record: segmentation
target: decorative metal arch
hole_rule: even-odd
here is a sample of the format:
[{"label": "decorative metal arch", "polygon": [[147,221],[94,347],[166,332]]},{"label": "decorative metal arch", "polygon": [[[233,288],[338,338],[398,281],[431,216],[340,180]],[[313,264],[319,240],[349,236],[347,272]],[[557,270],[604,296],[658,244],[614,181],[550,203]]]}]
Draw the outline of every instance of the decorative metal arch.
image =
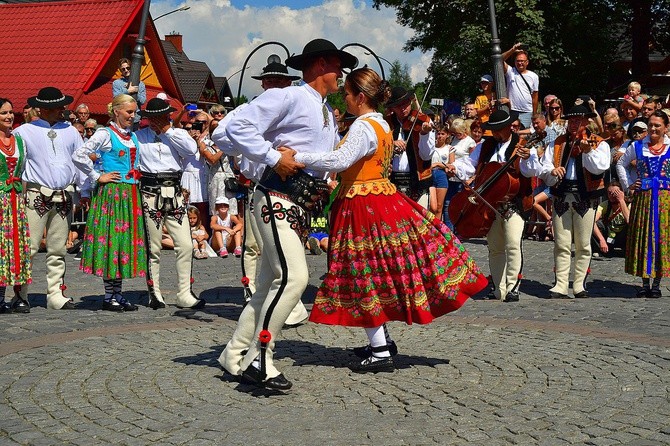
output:
[{"label": "decorative metal arch", "polygon": [[369,52],[377,61],[380,68],[382,80],[385,80],[385,74],[381,59],[379,58],[373,50],[366,46],[362,44],[354,42],[355,43],[350,43],[343,46],[339,49],[343,50],[348,47],[353,46],[357,46],[363,48]]},{"label": "decorative metal arch", "polygon": [[236,104],[238,104],[241,96],[241,90],[242,84],[244,77],[244,73],[247,67],[247,64],[254,53],[263,47],[273,44],[281,46],[285,50],[287,55],[286,58],[291,57],[288,48],[283,44],[279,42],[275,41],[270,41],[262,44],[257,47],[253,50],[251,52],[247,57],[244,62],[239,81],[237,95],[236,100]]}]

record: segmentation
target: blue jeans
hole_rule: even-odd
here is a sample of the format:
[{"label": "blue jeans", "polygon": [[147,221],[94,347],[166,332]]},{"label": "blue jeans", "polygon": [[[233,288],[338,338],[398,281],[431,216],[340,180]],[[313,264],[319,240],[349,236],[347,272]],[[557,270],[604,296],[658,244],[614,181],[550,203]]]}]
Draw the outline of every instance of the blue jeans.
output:
[{"label": "blue jeans", "polygon": [[448,207],[451,200],[457,193],[463,190],[463,184],[460,182],[449,181],[449,186],[446,197],[445,196],[445,201],[443,209],[443,220],[448,227],[453,231],[454,228],[448,214]]}]

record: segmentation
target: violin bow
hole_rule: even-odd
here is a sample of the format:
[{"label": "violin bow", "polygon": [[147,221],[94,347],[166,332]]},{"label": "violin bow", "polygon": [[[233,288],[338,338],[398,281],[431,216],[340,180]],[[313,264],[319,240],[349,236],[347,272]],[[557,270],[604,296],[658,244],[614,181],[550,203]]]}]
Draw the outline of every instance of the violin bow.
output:
[{"label": "violin bow", "polygon": [[[428,93],[432,85],[433,80],[431,79],[425,92],[422,100],[420,104],[419,103],[419,108],[418,113],[414,116],[413,121],[410,127],[410,129],[414,129],[414,127],[418,118],[419,114],[428,95]],[[414,97],[416,101],[417,97],[416,99],[416,93],[414,93]]]}]

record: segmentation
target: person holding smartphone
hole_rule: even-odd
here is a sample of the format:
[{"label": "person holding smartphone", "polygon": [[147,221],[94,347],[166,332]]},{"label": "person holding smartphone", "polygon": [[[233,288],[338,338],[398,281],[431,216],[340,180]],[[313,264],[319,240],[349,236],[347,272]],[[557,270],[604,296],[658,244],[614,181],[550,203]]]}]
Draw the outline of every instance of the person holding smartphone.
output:
[{"label": "person holding smartphone", "polygon": [[139,81],[138,85],[132,85],[130,81],[130,74],[131,62],[126,57],[119,60],[118,66],[121,77],[113,81],[112,86],[112,97],[115,97],[120,94],[128,94],[134,97],[137,102],[137,111],[135,115],[135,127],[137,127],[140,119],[139,111],[146,101],[146,85],[141,81]]}]

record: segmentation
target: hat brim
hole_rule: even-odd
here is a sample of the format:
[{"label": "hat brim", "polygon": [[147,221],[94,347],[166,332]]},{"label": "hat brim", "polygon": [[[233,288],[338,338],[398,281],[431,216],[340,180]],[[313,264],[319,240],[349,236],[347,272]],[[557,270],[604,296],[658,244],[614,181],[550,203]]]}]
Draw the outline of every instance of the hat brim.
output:
[{"label": "hat brim", "polygon": [[572,118],[578,117],[583,118],[593,118],[597,116],[597,114],[593,112],[590,112],[586,113],[567,113],[561,116],[561,119],[566,120]]},{"label": "hat brim", "polygon": [[409,100],[413,97],[415,93],[414,90],[409,90],[411,91],[408,91],[402,96],[391,102],[386,103],[385,106],[387,108],[392,108],[400,104]]},{"label": "hat brim", "polygon": [[157,111],[151,110],[140,110],[138,114],[142,117],[147,117],[164,115],[169,114],[177,110],[175,108],[170,106],[168,109],[161,110]]},{"label": "hat brim", "polygon": [[304,54],[294,55],[286,59],[286,65],[291,68],[302,71],[306,62],[319,57],[324,57],[330,55],[336,55],[340,60],[341,64],[341,68],[350,69],[354,69],[358,64],[358,59],[348,52],[340,50],[326,50],[322,51],[316,51]]},{"label": "hat brim", "polygon": [[503,121],[494,122],[488,121],[480,126],[484,130],[490,130],[494,131],[502,129],[510,126],[514,121],[518,119],[519,114],[515,111],[510,111],[508,118]]},{"label": "hat brim", "polygon": [[266,73],[259,75],[252,75],[251,78],[254,79],[258,80],[262,80],[265,78],[271,77],[278,78],[284,78],[292,81],[296,81],[301,79],[301,77],[300,76],[290,75],[283,73],[275,72],[277,73]]},{"label": "hat brim", "polygon": [[73,102],[73,97],[68,95],[63,95],[63,97],[61,100],[53,102],[40,100],[37,96],[28,98],[27,103],[32,107],[47,109],[52,109],[61,107],[69,104]]}]

